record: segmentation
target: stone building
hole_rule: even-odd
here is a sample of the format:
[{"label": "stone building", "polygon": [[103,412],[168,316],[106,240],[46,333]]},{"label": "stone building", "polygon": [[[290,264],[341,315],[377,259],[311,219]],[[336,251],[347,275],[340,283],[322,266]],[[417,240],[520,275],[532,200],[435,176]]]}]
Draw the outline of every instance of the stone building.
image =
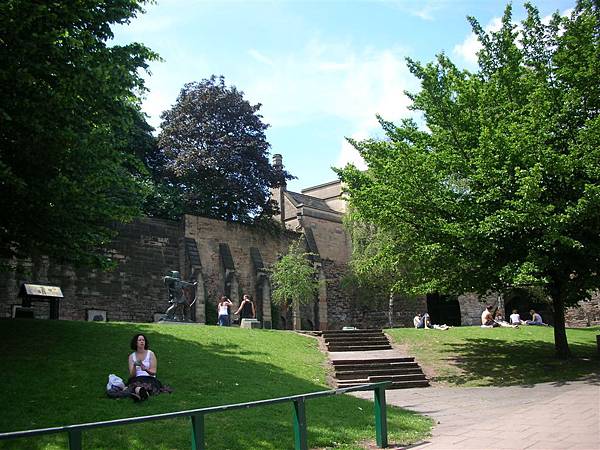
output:
[{"label": "stone building", "polygon": [[[338,329],[344,326],[371,327],[394,326],[411,326],[415,313],[429,311],[434,323],[446,323],[450,325],[478,325],[484,303],[493,303],[508,314],[513,307],[524,313],[532,307],[540,309],[545,320],[551,317],[546,304],[535,303],[525,292],[516,291],[504,298],[495,294],[481,297],[473,294],[452,297],[435,294],[413,298],[395,297],[391,303],[387,297],[361,296],[344,286],[351,254],[351,243],[342,222],[346,206],[339,180],[304,189],[299,193],[287,190],[285,185],[273,190],[272,196],[280,206],[280,213],[275,219],[283,226],[265,229],[196,216],[186,215],[179,221],[144,218],[130,224],[116,225],[118,235],[108,252],[118,263],[114,270],[107,272],[63,266],[41,257],[11,262],[12,271],[0,273],[0,317],[12,317],[21,303],[18,293],[23,282],[60,286],[64,296],[60,301],[59,315],[60,319],[149,322],[158,320],[167,309],[167,291],[162,278],[171,270],[178,270],[186,280],[197,280],[198,286],[189,295],[191,321],[200,323],[216,324],[216,304],[221,295],[229,296],[236,310],[243,293],[250,294],[256,302],[258,318],[266,328],[291,328],[291,311],[271,305],[271,286],[267,270],[286,250],[293,240],[302,239],[319,274],[320,288],[313,304],[301,308],[302,329]],[[600,301],[597,295],[593,300],[567,311],[567,324],[577,326],[600,324]],[[33,303],[35,317],[49,317],[49,308],[47,302]],[[273,166],[283,168],[281,155],[274,155]]]}]

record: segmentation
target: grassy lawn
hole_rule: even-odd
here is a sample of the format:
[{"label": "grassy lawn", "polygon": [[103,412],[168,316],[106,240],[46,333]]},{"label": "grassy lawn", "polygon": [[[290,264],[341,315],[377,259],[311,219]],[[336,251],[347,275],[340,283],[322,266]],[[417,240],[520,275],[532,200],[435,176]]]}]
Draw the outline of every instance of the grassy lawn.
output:
[{"label": "grassy lawn", "polygon": [[543,382],[574,380],[593,373],[600,373],[600,366],[596,346],[596,335],[600,333],[600,327],[567,330],[568,341],[574,358],[566,361],[557,360],[554,356],[554,346],[553,329],[549,327],[522,326],[516,329],[507,328],[483,329],[479,327],[454,327],[447,331],[407,329],[390,329],[385,331],[400,345],[407,347],[407,351],[417,359],[434,382],[454,386],[501,386],[531,384]]},{"label": "grassy lawn", "polygon": [[[2,364],[2,389],[0,395],[0,432],[57,426],[160,413],[285,396],[328,389],[325,383],[326,371],[324,355],[318,351],[316,340],[288,332],[200,326],[24,320],[0,320],[0,352]],[[211,415],[205,418],[207,449],[293,449],[292,403]],[[306,406],[310,448],[360,449],[360,442],[375,439],[373,403],[345,395],[307,401]],[[147,333],[151,349],[158,355],[158,379],[174,388],[173,394],[162,394],[138,405],[127,399],[113,400],[104,395],[109,372],[126,378],[130,339],[137,331]],[[83,434],[83,448],[130,449],[190,449],[190,419],[177,419],[87,432]],[[432,427],[429,419],[395,408],[387,408],[390,442],[408,444],[426,437]],[[66,434],[0,442],[0,448],[44,449],[67,448]]]}]

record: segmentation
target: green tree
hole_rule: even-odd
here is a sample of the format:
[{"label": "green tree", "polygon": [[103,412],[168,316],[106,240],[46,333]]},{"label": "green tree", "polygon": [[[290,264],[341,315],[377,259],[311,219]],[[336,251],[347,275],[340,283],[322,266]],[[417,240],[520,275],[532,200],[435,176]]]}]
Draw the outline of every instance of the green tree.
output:
[{"label": "green tree", "polygon": [[107,41],[113,36],[111,25],[126,23],[140,12],[144,1],[130,0],[113,1],[87,0],[78,2],[7,0],[0,3],[0,211],[0,257],[26,257],[36,253],[44,254],[65,262],[101,266],[109,263],[101,248],[113,237],[111,223],[127,221],[137,215],[145,191],[141,175],[143,169],[132,145],[132,134],[143,132],[139,125],[146,122],[140,112],[137,94],[145,89],[139,73],[155,55],[142,45],[108,46]]},{"label": "green tree", "polygon": [[556,13],[549,24],[543,24],[535,7],[526,3],[527,17],[518,29],[512,22],[511,6],[506,7],[500,31],[486,33],[474,18],[469,20],[483,47],[479,54],[479,70],[474,73],[458,69],[443,53],[435,62],[424,65],[408,59],[410,71],[421,80],[421,92],[409,95],[413,110],[422,112],[426,127],[419,127],[414,120],[406,119],[397,126],[379,118],[388,140],[354,142],[370,169],[364,173],[351,166],[339,172],[342,180],[347,183],[351,205],[362,220],[381,228],[392,236],[396,251],[387,253],[384,263],[391,269],[396,263],[411,270],[397,273],[396,284],[415,293],[438,292],[449,293],[499,291],[516,286],[535,286],[541,288],[553,304],[555,345],[558,357],[570,356],[565,330],[564,309],[600,287],[600,2],[580,0],[570,17],[561,17]]},{"label": "green tree", "polygon": [[400,290],[400,286],[397,282],[397,273],[405,268],[401,268],[396,242],[387,230],[361,221],[359,216],[351,208],[344,218],[344,224],[352,242],[352,253],[350,264],[351,274],[344,279],[344,284],[351,288],[355,297],[373,299],[383,297],[387,298],[388,308],[388,325],[391,329],[395,325],[393,318],[394,308],[394,302],[396,295],[406,293]]},{"label": "green tree", "polygon": [[271,275],[271,281],[273,286],[272,297],[272,301],[278,305],[287,305],[291,303],[293,310],[293,329],[300,329],[300,305],[305,304],[309,304],[313,302],[318,291],[319,283],[317,280],[318,275],[317,271],[309,259],[309,254],[304,252],[302,246],[302,241],[300,240],[291,243],[288,249],[288,253],[273,265]]},{"label": "green tree", "polygon": [[276,213],[276,206],[270,198],[270,189],[292,177],[286,171],[273,169],[268,158],[269,145],[264,132],[269,127],[262,122],[262,116],[258,114],[261,104],[251,105],[235,87],[226,87],[224,77],[214,77],[185,85],[172,109],[162,114],[161,132],[159,136],[159,155],[155,169],[165,182],[164,186],[171,186],[179,193],[180,209],[187,213],[252,224],[258,218],[269,217]]}]

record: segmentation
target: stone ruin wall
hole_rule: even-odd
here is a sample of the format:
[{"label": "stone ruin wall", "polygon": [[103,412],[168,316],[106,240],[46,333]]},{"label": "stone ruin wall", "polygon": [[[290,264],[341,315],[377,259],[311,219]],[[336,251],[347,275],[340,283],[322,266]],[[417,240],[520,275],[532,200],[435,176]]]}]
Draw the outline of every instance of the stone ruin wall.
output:
[{"label": "stone ruin wall", "polygon": [[[60,319],[86,320],[88,309],[106,310],[108,321],[152,322],[155,314],[164,313],[168,305],[166,289],[162,280],[169,270],[179,270],[184,277],[188,277],[183,245],[184,235],[195,239],[200,253],[208,307],[214,307],[224,288],[224,274],[218,248],[219,243],[228,243],[236,268],[239,294],[246,293],[256,296],[255,288],[256,284],[255,273],[249,253],[251,246],[259,248],[265,265],[271,265],[298,233],[289,232],[278,236],[246,226],[194,216],[186,216],[183,222],[144,218],[127,225],[118,225],[119,236],[114,242],[110,252],[118,262],[117,267],[109,272],[75,268],[53,263],[44,257],[12,262],[15,271],[0,273],[0,317],[11,317],[13,305],[21,305],[21,300],[17,295],[21,283],[28,282],[56,285],[62,288],[64,299],[60,300]],[[388,327],[388,299],[382,297],[360,302],[341,288],[341,281],[348,268],[343,262],[323,259],[322,263],[327,285],[327,328],[340,329],[344,326],[355,326],[363,328]],[[595,295],[591,300],[580,302],[577,308],[566,308],[566,323],[568,327],[582,327],[600,325],[600,295]],[[473,293],[459,296],[462,325],[479,325],[481,313],[486,302],[496,304],[498,298],[493,294],[482,300]],[[425,297],[416,299],[396,299],[394,306],[394,326],[412,326],[412,319],[416,313],[425,311],[427,307]],[[34,302],[35,318],[46,318],[49,314],[48,302]],[[316,325],[318,310],[312,304],[302,309],[303,316]],[[319,244],[324,247],[324,234],[318,233]]]},{"label": "stone ruin wall", "polygon": [[[85,269],[75,269],[71,267],[53,263],[46,257],[29,260],[13,261],[14,272],[0,273],[0,317],[12,317],[12,305],[21,305],[21,299],[17,297],[22,282],[56,285],[61,287],[64,297],[60,301],[59,318],[70,320],[87,320],[87,309],[103,310],[107,312],[107,319],[113,321],[152,322],[154,313],[165,312],[167,305],[167,293],[162,279],[168,270],[178,270],[180,266],[182,229],[180,222],[144,218],[127,225],[117,225],[119,236],[113,243],[109,252],[118,263],[114,270],[107,272]],[[49,314],[48,302],[33,302],[34,316],[38,318],[47,318]]]},{"label": "stone ruin wall", "polygon": [[[389,328],[389,321],[388,308],[389,300],[387,296],[365,299],[360,301],[342,287],[342,279],[349,269],[347,264],[326,260],[322,261],[327,281],[327,291],[328,329],[341,329],[345,326],[353,326],[359,328]],[[394,299],[393,322],[393,327],[412,327],[414,315],[427,310],[426,297],[408,298],[399,296]]]},{"label": "stone ruin wall", "polygon": [[566,309],[565,314],[566,327],[579,327],[600,326],[600,293],[595,293],[590,300],[580,301],[577,307],[570,307]]},{"label": "stone ruin wall", "polygon": [[[225,279],[225,272],[219,251],[219,243],[227,243],[235,266],[235,277],[237,282],[238,290],[230,295],[236,310],[243,294],[250,294],[255,300],[258,296],[256,290],[256,271],[253,265],[250,254],[250,248],[255,247],[259,249],[264,265],[270,267],[277,259],[278,255],[285,253],[290,242],[300,237],[299,233],[289,232],[267,231],[244,225],[196,216],[185,215],[185,237],[194,239],[197,245],[200,256],[205,287],[207,308],[213,308],[212,314],[216,314],[216,307],[221,295],[224,295]],[[260,320],[262,313],[257,306],[257,314]]]}]

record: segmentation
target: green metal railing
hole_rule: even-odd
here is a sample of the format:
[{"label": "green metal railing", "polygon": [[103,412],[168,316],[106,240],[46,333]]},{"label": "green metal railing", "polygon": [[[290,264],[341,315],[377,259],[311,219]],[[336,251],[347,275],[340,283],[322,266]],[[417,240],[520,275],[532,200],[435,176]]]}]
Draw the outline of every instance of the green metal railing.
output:
[{"label": "green metal railing", "polygon": [[192,448],[198,450],[205,450],[204,434],[204,417],[209,414],[241,409],[247,409],[256,407],[289,402],[293,402],[294,438],[296,450],[308,450],[307,435],[307,427],[305,405],[306,400],[358,391],[374,390],[374,394],[376,439],[378,448],[386,448],[388,445],[385,389],[391,385],[389,381],[350,387],[258,401],[218,406],[191,410],[98,422],[57,427],[4,433],[0,433],[0,440],[7,440],[59,433],[68,433],[69,450],[82,450],[82,433],[86,430],[144,422],[185,417],[190,417],[191,421],[192,440]]}]

